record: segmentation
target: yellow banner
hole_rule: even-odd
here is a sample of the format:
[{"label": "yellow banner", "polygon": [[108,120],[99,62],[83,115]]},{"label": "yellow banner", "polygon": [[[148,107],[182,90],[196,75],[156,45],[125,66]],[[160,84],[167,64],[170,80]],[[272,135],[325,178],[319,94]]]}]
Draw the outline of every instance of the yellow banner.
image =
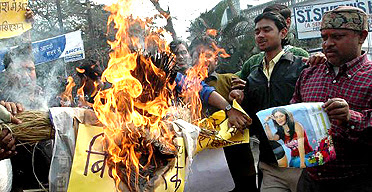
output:
[{"label": "yellow banner", "polygon": [[32,27],[31,23],[27,22],[26,23],[25,17],[26,9],[28,2],[27,0],[9,0],[7,1],[1,1],[0,4],[0,39],[13,37],[19,35],[28,30]]},{"label": "yellow banner", "polygon": [[115,184],[114,180],[108,175],[108,168],[106,165],[107,152],[103,152],[103,147],[100,141],[103,139],[103,129],[104,128],[81,124],[80,123],[78,131],[78,135],[75,147],[75,152],[70,176],[69,183],[68,192],[95,191],[116,191]]},{"label": "yellow banner", "polygon": [[[209,117],[204,119],[199,122],[199,127],[203,128],[199,135],[196,152],[197,153],[206,148],[220,148],[233,145],[245,143],[249,143],[249,129],[245,129],[241,131],[235,128],[228,128],[228,121],[225,111],[221,110],[216,112]],[[234,99],[233,103],[233,107],[248,116],[247,114],[238,103]]]},{"label": "yellow banner", "polygon": [[[83,191],[98,192],[105,192],[116,191],[114,180],[108,175],[108,168],[105,163],[107,157],[107,153],[103,151],[103,148],[100,141],[103,139],[103,128],[88,125],[80,124],[79,127],[73,163],[70,176],[68,192],[79,192]],[[176,141],[178,145],[178,155],[175,159],[173,168],[169,169],[163,178],[157,180],[155,191],[158,192],[183,192],[185,181],[185,166],[186,154],[184,145],[184,141],[182,137],[177,137]]]}]

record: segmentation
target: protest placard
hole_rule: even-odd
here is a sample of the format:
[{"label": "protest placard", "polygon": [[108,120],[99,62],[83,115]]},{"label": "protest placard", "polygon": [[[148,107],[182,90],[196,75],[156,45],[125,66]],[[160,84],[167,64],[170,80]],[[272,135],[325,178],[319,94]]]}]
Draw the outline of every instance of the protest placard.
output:
[{"label": "protest placard", "polygon": [[[79,128],[74,157],[68,188],[68,192],[93,191],[116,191],[114,179],[109,174],[109,168],[106,164],[108,154],[104,150],[102,145],[103,137],[103,128],[89,125],[80,124]],[[174,164],[158,181],[153,191],[160,192],[164,192],[168,191],[177,192],[182,192],[185,184],[186,164],[186,153],[184,145],[184,141],[182,137],[177,137],[176,140],[178,152]]]},{"label": "protest placard", "polygon": [[7,38],[9,38],[17,36],[28,30],[32,27],[31,23],[25,21],[25,15],[28,2],[27,0],[10,0],[6,1],[1,1],[0,4],[0,39]]}]

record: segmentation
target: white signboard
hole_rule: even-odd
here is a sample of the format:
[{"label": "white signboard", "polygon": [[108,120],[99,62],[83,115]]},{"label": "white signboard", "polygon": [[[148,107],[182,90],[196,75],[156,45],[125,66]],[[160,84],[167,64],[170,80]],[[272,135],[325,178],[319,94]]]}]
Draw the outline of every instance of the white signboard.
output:
[{"label": "white signboard", "polygon": [[327,11],[333,10],[339,6],[350,6],[357,7],[369,14],[369,29],[372,29],[371,22],[371,18],[370,14],[372,13],[372,0],[356,0],[352,1],[342,1],[319,4],[307,5],[302,6],[294,7],[294,14],[295,24],[297,31],[298,39],[303,39],[316,38],[320,37],[320,26],[323,14]]}]

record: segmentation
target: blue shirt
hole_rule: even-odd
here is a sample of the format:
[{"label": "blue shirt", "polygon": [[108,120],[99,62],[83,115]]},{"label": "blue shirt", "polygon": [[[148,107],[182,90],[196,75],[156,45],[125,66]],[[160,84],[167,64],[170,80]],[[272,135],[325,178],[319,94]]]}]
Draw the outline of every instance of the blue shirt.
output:
[{"label": "blue shirt", "polygon": [[[208,85],[202,81],[201,83],[202,87],[202,88],[199,92],[200,98],[203,104],[204,105],[208,104],[208,100],[210,95],[214,90],[215,92],[215,88]],[[183,87],[185,83],[184,81],[186,77],[187,76],[183,75],[182,74],[177,72],[177,75],[175,80],[176,82],[176,91],[180,93],[182,92],[182,87]]]}]

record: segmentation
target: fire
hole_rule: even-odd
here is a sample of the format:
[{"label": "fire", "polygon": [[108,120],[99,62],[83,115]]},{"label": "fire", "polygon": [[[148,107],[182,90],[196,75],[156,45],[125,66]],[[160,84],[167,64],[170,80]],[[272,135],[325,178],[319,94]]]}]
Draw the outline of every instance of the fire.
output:
[{"label": "fire", "polygon": [[84,73],[86,71],[84,69],[76,68],[76,71],[79,73]]},{"label": "fire", "polygon": [[[77,91],[77,95],[78,101],[77,106],[80,107],[84,108],[88,107],[88,108],[93,106],[93,104],[88,102],[87,100],[86,102],[85,92],[84,94],[84,89],[86,85],[86,82],[84,81],[83,80],[82,85]],[[94,84],[95,87],[94,90],[90,96],[92,97],[93,96],[97,93],[98,89],[98,85],[95,81]]]},{"label": "fire", "polygon": [[71,106],[73,103],[72,93],[73,87],[77,86],[76,85],[72,77],[70,75],[67,80],[68,81],[68,85],[67,83],[65,90],[60,96],[61,100],[60,99],[60,103],[62,107]]},{"label": "fire", "polygon": [[[230,57],[223,48],[218,47],[215,42],[209,36],[213,36],[213,37],[217,35],[217,30],[213,29],[209,29],[205,32],[208,36],[201,38],[205,38],[202,43],[194,49],[198,51],[199,55],[198,59],[193,67],[186,71],[187,76],[186,81],[186,85],[183,89],[182,95],[190,105],[192,120],[197,125],[197,121],[201,119],[202,104],[199,96],[199,92],[202,88],[201,81],[208,77],[208,68],[211,63],[217,61],[218,56],[225,58]],[[205,39],[210,39],[209,41]]]},{"label": "fire", "polygon": [[[151,30],[148,23],[138,18],[134,19],[130,12],[131,0],[122,0],[106,8],[111,12],[108,22],[108,27],[113,21],[116,31],[115,40],[109,43],[112,50],[107,68],[102,75],[102,81],[106,81],[112,84],[112,88],[99,91],[94,100],[94,109],[97,117],[104,126],[106,149],[109,154],[107,163],[110,168],[110,172],[116,182],[117,190],[124,191],[126,186],[130,191],[143,191],[152,184],[156,168],[166,165],[170,158],[176,154],[176,147],[173,142],[174,134],[165,119],[171,105],[173,86],[171,82],[171,77],[159,66],[155,66],[154,62],[165,62],[169,57],[163,54],[154,55],[158,52],[163,52],[168,49],[165,43],[158,34],[163,32],[159,30]],[[149,53],[156,56],[151,57],[145,55]],[[156,60],[157,56],[163,59]],[[156,158],[160,155],[164,158]]]},{"label": "fire", "polygon": [[218,31],[215,29],[207,29],[206,34],[214,37],[217,36]]},{"label": "fire", "polygon": [[194,123],[201,118],[202,103],[199,96],[199,92],[202,88],[201,81],[207,77],[208,77],[208,64],[206,61],[205,53],[201,53],[199,56],[199,60],[198,64],[186,71],[187,76],[185,80],[185,86],[183,87],[183,91],[181,96],[184,97],[185,100],[190,106],[192,122]]},{"label": "fire", "polygon": [[[73,89],[76,85],[75,81],[74,80],[70,75],[67,80],[68,84],[67,84],[64,92],[58,97],[62,100],[60,100],[60,105],[63,107],[72,107],[77,105],[78,107],[89,108],[93,107],[93,104],[89,103],[86,99],[84,90],[87,85],[87,79],[83,77],[80,88],[77,89],[77,95],[78,101],[75,101],[72,93]],[[98,91],[99,87],[99,83],[97,82],[93,82],[93,91],[89,94],[90,97],[94,97]],[[85,71],[84,69],[76,68],[77,72],[82,73],[86,72]]]},{"label": "fire", "polygon": [[[110,175],[114,178],[118,191],[145,191],[154,187],[154,180],[158,177],[154,174],[161,169],[170,165],[170,161],[177,155],[177,147],[174,141],[175,134],[168,121],[173,120],[172,111],[174,104],[174,82],[175,75],[172,71],[173,64],[168,45],[163,39],[165,33],[164,29],[151,26],[152,18],[141,19],[132,17],[132,0],[120,0],[105,9],[111,13],[108,19],[108,30],[113,23],[116,32],[115,40],[108,42],[112,50],[107,68],[103,73],[101,77],[102,82],[107,82],[111,83],[111,88],[103,90],[96,89],[90,96],[95,96],[93,108],[98,119],[104,126],[104,150],[108,152],[107,163]],[[191,110],[194,123],[201,117],[202,104],[198,93],[202,88],[201,81],[208,76],[208,66],[211,59],[220,56],[228,56],[225,51],[213,44],[213,50],[204,49],[200,52],[198,64],[186,72],[188,76],[184,79],[182,96]],[[82,86],[78,90],[79,106],[86,105],[84,98],[84,88],[87,82],[82,82]],[[75,86],[71,77],[69,77],[69,83],[63,96],[71,95],[72,86]],[[217,35],[217,31],[210,30],[211,35]],[[76,68],[79,73],[85,73],[83,69]],[[72,101],[71,96],[67,97]]]}]

